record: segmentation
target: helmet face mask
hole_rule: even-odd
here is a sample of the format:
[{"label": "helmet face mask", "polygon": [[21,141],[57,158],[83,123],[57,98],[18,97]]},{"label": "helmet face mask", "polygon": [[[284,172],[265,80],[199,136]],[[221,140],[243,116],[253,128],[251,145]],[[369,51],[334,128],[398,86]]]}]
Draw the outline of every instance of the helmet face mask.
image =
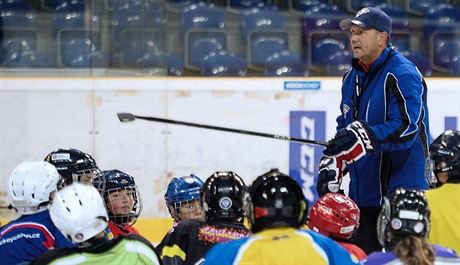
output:
[{"label": "helmet face mask", "polygon": [[168,210],[175,221],[178,222],[191,219],[198,220],[204,220],[204,214],[201,201],[201,190],[203,185],[203,181],[195,175],[191,174],[192,175],[173,178],[168,185],[167,190],[164,196]]},{"label": "helmet face mask", "polygon": [[275,169],[273,169],[268,172],[258,177],[253,183],[250,188],[250,192],[252,203],[252,209],[250,218],[251,228],[252,232],[257,232],[266,228],[285,227],[293,227],[297,228],[304,224],[307,216],[308,205],[301,188],[297,182],[289,176],[282,173]]},{"label": "helmet face mask", "polygon": [[328,193],[316,201],[309,212],[308,224],[309,228],[315,231],[338,240],[347,240],[351,238],[357,230],[359,226],[360,212],[358,206],[348,197],[342,194],[336,193]]},{"label": "helmet face mask", "polygon": [[76,149],[67,148],[65,149],[59,149],[52,152],[46,156],[44,160],[54,165],[61,176],[63,177],[64,181],[63,185],[68,185],[74,182],[80,182],[92,184],[93,180],[101,175],[101,171],[98,167],[93,157],[88,154]]},{"label": "helmet face mask", "polygon": [[248,195],[246,186],[242,178],[232,171],[218,171],[209,177],[205,182],[203,187],[201,196],[205,213],[206,221],[210,222],[218,220],[222,220],[228,222],[243,223],[245,217],[249,206],[247,202]]},{"label": "helmet face mask", "polygon": [[447,130],[435,139],[431,144],[429,148],[430,153],[430,157],[433,162],[433,171],[437,179],[441,184],[447,182],[457,183],[460,182],[460,131]]},{"label": "helmet face mask", "polygon": [[390,199],[385,198],[377,223],[377,229],[378,239],[381,245],[386,249],[393,250],[396,245],[401,239],[410,235],[424,238],[428,235],[430,227],[430,212],[424,192],[411,190],[397,189]]},{"label": "helmet face mask", "polygon": [[119,170],[113,170],[103,171],[102,175],[94,181],[96,187],[104,198],[109,218],[115,224],[123,226],[132,226],[137,220],[142,210],[142,204],[141,197],[133,177]]}]

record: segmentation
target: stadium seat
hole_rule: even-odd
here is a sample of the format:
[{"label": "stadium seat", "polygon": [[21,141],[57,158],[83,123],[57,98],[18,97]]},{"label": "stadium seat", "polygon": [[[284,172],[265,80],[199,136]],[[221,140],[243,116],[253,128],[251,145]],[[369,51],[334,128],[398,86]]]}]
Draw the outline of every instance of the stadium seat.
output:
[{"label": "stadium seat", "polygon": [[435,38],[435,41],[433,45],[433,57],[432,59],[433,67],[439,70],[444,71],[448,71],[453,59],[460,56],[460,34],[458,38]]},{"label": "stadium seat", "polygon": [[[165,2],[169,3],[168,4],[168,10],[169,10],[175,13],[179,13],[186,7],[193,4],[198,4],[201,2],[207,2],[204,0],[169,0]],[[157,0],[160,1],[164,1],[162,0]],[[120,0],[122,1],[124,0]]]},{"label": "stadium seat", "polygon": [[200,3],[191,5],[184,8],[181,13],[181,32],[182,36],[185,36],[187,32],[192,29],[224,29],[225,25],[225,9],[217,8],[211,5],[207,5],[206,3],[200,2]]},{"label": "stadium seat", "polygon": [[[151,64],[146,62],[150,60],[156,60],[157,54],[162,54],[165,50],[164,46],[164,42],[162,32],[153,30],[144,30],[141,29],[137,30],[127,30],[123,31],[120,39],[121,43],[120,49],[121,57],[121,67],[140,67],[144,64]],[[164,63],[159,62],[160,65],[164,65]]]},{"label": "stadium seat", "polygon": [[85,16],[85,2],[80,0],[70,0],[68,1],[63,1],[56,8],[52,18],[53,30],[56,35],[57,36],[61,30],[72,29],[84,29],[89,28],[96,31],[100,29],[100,25],[101,11],[96,5],[90,7],[92,8],[89,13],[89,17]]},{"label": "stadium seat", "polygon": [[347,11],[354,14],[355,13],[361,9],[361,8],[369,6],[376,6],[378,5],[386,2],[386,0],[346,0],[345,3]]},{"label": "stadium seat", "polygon": [[396,5],[387,3],[382,3],[374,7],[381,9],[382,10],[390,16],[392,20],[392,31],[395,32],[408,32],[409,28],[409,26],[408,15],[406,11],[400,7]]},{"label": "stadium seat", "polygon": [[[347,17],[347,14],[336,6],[322,4],[312,8],[305,12],[303,19],[302,33],[303,51],[304,58],[312,59],[314,46],[324,39],[334,39],[345,44],[347,46],[349,42],[347,32],[341,30],[339,24],[341,20]],[[309,65],[314,67],[314,63],[310,60]]]},{"label": "stadium seat", "polygon": [[270,0],[227,0],[228,2],[228,7],[236,9],[240,9],[261,8],[265,7],[269,5]]},{"label": "stadium seat", "polygon": [[427,11],[425,15],[424,28],[424,38],[429,41],[434,33],[459,31],[458,26],[460,22],[460,8],[452,5],[445,4],[441,4],[431,8]]},{"label": "stadium seat", "polygon": [[100,42],[98,38],[98,34],[93,34],[93,32],[81,30],[82,31],[74,30],[62,30],[58,36],[59,56],[59,64],[65,67],[107,67],[109,64],[109,59],[107,55],[103,54],[100,50]]},{"label": "stadium seat", "polygon": [[331,4],[329,0],[289,0],[290,5],[290,9],[296,11],[304,12],[314,7],[321,5],[322,4],[327,5]]},{"label": "stadium seat", "polygon": [[347,46],[344,42],[334,38],[324,38],[312,43],[311,62],[312,66],[318,66],[323,67],[328,64],[329,56],[345,50]]},{"label": "stadium seat", "polygon": [[0,1],[0,19],[2,23],[3,28],[26,29],[35,29],[36,23],[36,12],[32,5],[25,1]]},{"label": "stadium seat", "polygon": [[431,64],[428,58],[421,54],[416,52],[411,51],[411,52],[406,51],[402,53],[405,57],[415,64],[420,71],[425,77],[429,77],[432,73],[432,69]]},{"label": "stadium seat", "polygon": [[347,50],[341,50],[332,55],[328,57],[326,65],[326,74],[329,76],[343,76],[347,70],[348,71],[351,67],[351,63],[352,59],[353,56],[351,52]]},{"label": "stadium seat", "polygon": [[249,39],[249,48],[247,52],[247,58],[249,58],[249,66],[256,68],[260,67],[265,64],[267,58],[275,53],[280,52],[284,50],[289,50],[289,44],[287,32],[283,31],[274,31],[266,32],[262,31],[260,32],[251,32]]},{"label": "stadium seat", "polygon": [[282,30],[285,29],[285,19],[283,13],[279,11],[271,11],[255,9],[251,12],[243,13],[241,16],[241,31],[243,38],[246,42],[250,33],[254,31]]},{"label": "stadium seat", "polygon": [[418,15],[422,15],[426,14],[429,9],[433,7],[437,6],[446,2],[447,1],[441,0],[405,0],[404,2],[406,11],[412,14]]},{"label": "stadium seat", "polygon": [[228,46],[228,40],[226,31],[216,30],[189,30],[186,37],[185,52],[185,66],[189,68],[196,69],[198,70],[203,62],[205,56],[213,53],[217,53],[218,51],[227,50]]},{"label": "stadium seat", "polygon": [[263,65],[263,72],[264,76],[308,76],[309,74],[307,64],[302,58],[301,54],[287,50],[283,50],[283,51],[275,53],[267,57],[266,61]]},{"label": "stadium seat", "polygon": [[246,63],[245,59],[238,55],[227,51],[218,51],[205,56],[203,63],[200,69],[201,76],[235,76],[237,77],[246,76],[247,70]]},{"label": "stadium seat", "polygon": [[10,68],[49,68],[56,67],[51,57],[43,53],[36,51],[25,51],[14,56],[10,58],[3,63],[3,67]]}]

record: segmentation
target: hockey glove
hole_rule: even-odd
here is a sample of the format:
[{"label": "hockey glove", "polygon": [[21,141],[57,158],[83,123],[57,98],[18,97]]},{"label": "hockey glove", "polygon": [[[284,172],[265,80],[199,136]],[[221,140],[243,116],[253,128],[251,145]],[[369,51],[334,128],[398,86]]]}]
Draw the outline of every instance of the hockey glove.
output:
[{"label": "hockey glove", "polygon": [[319,173],[316,186],[317,192],[320,197],[327,193],[334,192],[339,192],[342,179],[346,165],[343,161],[339,160],[335,157],[324,156],[320,161],[319,169]]},{"label": "hockey glove", "polygon": [[326,148],[323,152],[325,156],[335,156],[339,160],[345,161],[348,165],[349,164],[358,160],[369,152],[374,152],[376,147],[376,143],[375,138],[372,131],[367,124],[359,121],[354,121],[344,129],[337,132],[333,139],[329,141]]}]

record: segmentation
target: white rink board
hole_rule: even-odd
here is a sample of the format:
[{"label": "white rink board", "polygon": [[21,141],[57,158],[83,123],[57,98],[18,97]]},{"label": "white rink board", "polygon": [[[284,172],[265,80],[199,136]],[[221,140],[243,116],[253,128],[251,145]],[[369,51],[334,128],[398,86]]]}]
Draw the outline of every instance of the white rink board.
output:
[{"label": "white rink board", "polygon": [[[289,169],[289,143],[285,141],[196,128],[150,122],[140,120],[127,124],[119,123],[116,112],[131,112],[138,115],[151,116],[289,136],[290,111],[326,111],[326,137],[331,138],[335,131],[335,123],[340,97],[341,78],[309,78],[293,79],[288,81],[321,81],[321,90],[283,90],[285,79],[269,78],[155,78],[63,78],[59,79],[45,78],[3,78],[0,82],[0,191],[5,192],[6,182],[10,173],[17,164],[25,160],[42,160],[50,151],[64,147],[74,147],[89,153],[95,157],[101,169],[120,169],[134,176],[141,190],[144,207],[142,217],[167,217],[163,199],[165,188],[171,177],[193,173],[204,179],[217,170],[233,170],[245,179],[248,184],[257,176],[275,166],[286,173]],[[435,79],[428,79],[431,135],[436,136],[444,130],[444,117],[454,117],[460,120],[460,79]]]}]

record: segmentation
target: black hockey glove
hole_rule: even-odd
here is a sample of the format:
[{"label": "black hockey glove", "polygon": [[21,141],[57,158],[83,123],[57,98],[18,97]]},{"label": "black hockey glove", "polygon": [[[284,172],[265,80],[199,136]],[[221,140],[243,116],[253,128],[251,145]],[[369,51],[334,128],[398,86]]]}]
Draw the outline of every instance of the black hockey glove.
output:
[{"label": "black hockey glove", "polygon": [[346,164],[342,161],[337,159],[336,157],[331,157],[325,156],[321,158],[319,168],[319,173],[316,186],[317,192],[320,197],[326,194],[332,192],[340,192],[340,186],[342,182],[343,175],[346,168]]},{"label": "black hockey glove", "polygon": [[362,122],[358,121],[354,121],[344,129],[338,131],[334,138],[329,141],[326,148],[323,152],[325,156],[334,156],[348,164],[349,164],[358,160],[369,152],[374,152],[376,147],[376,143],[375,138],[372,131],[368,125]]}]

